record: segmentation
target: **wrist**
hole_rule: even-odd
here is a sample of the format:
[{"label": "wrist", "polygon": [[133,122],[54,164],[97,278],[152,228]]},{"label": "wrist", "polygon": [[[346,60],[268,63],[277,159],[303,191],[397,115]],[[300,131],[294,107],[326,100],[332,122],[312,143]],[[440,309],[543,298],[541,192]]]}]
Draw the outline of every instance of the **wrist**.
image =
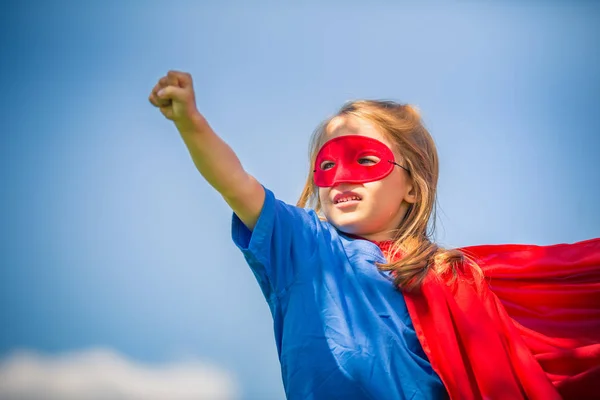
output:
[{"label": "wrist", "polygon": [[210,131],[211,128],[206,120],[199,112],[195,112],[188,118],[180,120],[174,122],[177,128],[181,135],[189,135],[200,134],[207,131]]}]

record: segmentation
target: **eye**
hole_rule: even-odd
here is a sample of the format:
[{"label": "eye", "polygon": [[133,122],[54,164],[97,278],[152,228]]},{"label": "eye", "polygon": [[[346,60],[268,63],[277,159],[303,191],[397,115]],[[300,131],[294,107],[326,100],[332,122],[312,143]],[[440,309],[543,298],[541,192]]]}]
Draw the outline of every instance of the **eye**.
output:
[{"label": "eye", "polygon": [[323,161],[320,166],[321,169],[324,170],[328,170],[334,167],[335,165],[335,163],[331,161]]},{"label": "eye", "polygon": [[357,161],[359,164],[367,166],[374,165],[378,163],[380,161],[378,157],[372,156],[368,156],[364,157],[360,157]]}]

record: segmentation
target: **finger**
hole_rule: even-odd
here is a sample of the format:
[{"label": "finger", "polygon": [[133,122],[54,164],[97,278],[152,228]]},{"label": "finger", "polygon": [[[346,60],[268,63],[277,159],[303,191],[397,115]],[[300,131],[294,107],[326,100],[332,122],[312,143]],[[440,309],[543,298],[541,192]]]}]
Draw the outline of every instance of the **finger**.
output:
[{"label": "finger", "polygon": [[179,87],[179,72],[177,71],[170,71],[167,73],[167,77],[168,85],[170,86],[174,86]]},{"label": "finger", "polygon": [[173,119],[173,111],[172,107],[160,107],[160,112],[168,119]]},{"label": "finger", "polygon": [[163,101],[174,100],[184,102],[186,101],[187,95],[186,90],[179,87],[173,86],[170,85],[161,89],[157,92],[157,97],[159,101]]},{"label": "finger", "polygon": [[171,105],[171,100],[163,99],[159,99],[159,98],[156,93],[152,92],[149,96],[149,100],[151,104],[157,107],[162,107]]},{"label": "finger", "polygon": [[193,84],[192,80],[192,76],[188,73],[183,72],[178,74],[179,86],[183,88],[187,88],[192,86]]},{"label": "finger", "polygon": [[162,78],[161,78],[152,90],[152,93],[157,94],[159,90],[167,86],[168,86],[168,80],[166,76]]},{"label": "finger", "polygon": [[154,92],[151,92],[151,93],[148,98],[149,102],[156,107],[160,107],[159,100],[156,96]]},{"label": "finger", "polygon": [[190,87],[193,84],[191,75],[189,73],[178,71],[170,70],[167,75],[167,79],[170,85],[178,86],[184,88]]}]

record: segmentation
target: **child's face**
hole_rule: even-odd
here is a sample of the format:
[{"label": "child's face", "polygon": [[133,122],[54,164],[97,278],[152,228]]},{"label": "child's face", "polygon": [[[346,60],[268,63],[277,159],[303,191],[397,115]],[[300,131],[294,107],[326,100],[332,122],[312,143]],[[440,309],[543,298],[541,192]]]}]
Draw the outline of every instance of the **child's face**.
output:
[{"label": "child's face", "polygon": [[[329,222],[342,232],[361,236],[367,239],[377,241],[388,240],[393,237],[393,230],[397,228],[405,214],[410,203],[414,203],[415,199],[410,178],[407,172],[401,168],[395,166],[391,173],[380,180],[361,183],[340,183],[330,187],[319,187],[319,197],[322,210]],[[384,134],[368,121],[354,116],[340,116],[335,118],[327,125],[325,141],[338,137],[348,135],[360,135],[375,139],[383,143],[391,149],[396,161],[402,165],[402,156],[394,150],[392,144]],[[352,200],[343,201],[348,198]]]}]

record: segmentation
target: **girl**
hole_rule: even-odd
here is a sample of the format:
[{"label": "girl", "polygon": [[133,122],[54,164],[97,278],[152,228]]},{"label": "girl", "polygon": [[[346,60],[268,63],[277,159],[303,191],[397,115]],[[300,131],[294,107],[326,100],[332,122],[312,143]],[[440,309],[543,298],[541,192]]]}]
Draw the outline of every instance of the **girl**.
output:
[{"label": "girl", "polygon": [[428,227],[435,203],[439,164],[434,143],[412,106],[380,101],[360,101],[346,104],[337,115],[321,124],[312,140],[311,169],[297,207],[284,204],[244,170],[234,152],[213,131],[196,108],[191,75],[171,70],[153,89],[149,101],[175,123],[200,173],[220,193],[233,210],[232,235],[256,277],[271,310],[286,396],[290,399],[520,399],[595,398],[594,385],[600,377],[600,240],[557,246],[484,246],[445,251],[430,240]]}]

